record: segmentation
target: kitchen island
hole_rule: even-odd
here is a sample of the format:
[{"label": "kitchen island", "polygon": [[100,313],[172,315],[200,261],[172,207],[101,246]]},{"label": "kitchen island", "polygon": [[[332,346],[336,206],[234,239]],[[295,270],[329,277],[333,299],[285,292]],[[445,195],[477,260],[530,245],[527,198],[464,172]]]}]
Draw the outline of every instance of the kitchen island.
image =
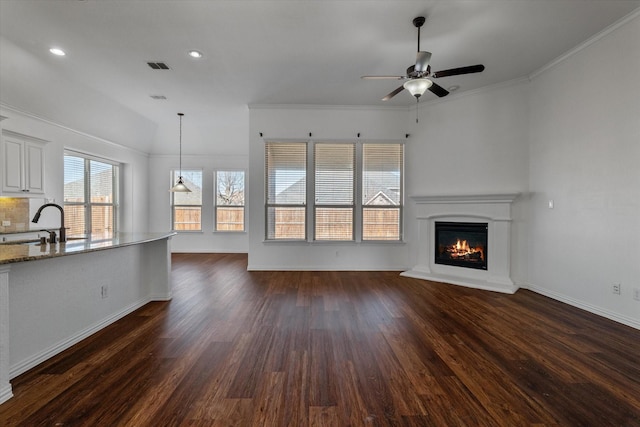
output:
[{"label": "kitchen island", "polygon": [[151,301],[171,300],[170,272],[171,268],[170,239],[176,233],[118,233],[111,238],[98,240],[89,238],[51,244],[28,243],[0,244],[0,404],[12,396],[10,380]]}]

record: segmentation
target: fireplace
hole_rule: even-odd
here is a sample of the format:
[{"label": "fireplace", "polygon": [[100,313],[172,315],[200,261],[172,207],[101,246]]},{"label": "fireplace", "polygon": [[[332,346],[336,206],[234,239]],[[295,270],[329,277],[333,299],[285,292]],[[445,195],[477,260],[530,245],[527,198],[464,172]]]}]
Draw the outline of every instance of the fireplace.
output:
[{"label": "fireplace", "polygon": [[[410,196],[415,203],[416,216],[418,228],[415,242],[417,249],[415,256],[416,264],[409,270],[401,273],[403,276],[513,294],[519,287],[511,280],[511,204],[520,195],[516,193],[497,194],[447,195],[426,195]],[[464,228],[460,230],[446,230],[450,225]],[[451,236],[452,231],[454,235],[461,231],[463,234]],[[445,230],[440,230],[444,224]]]},{"label": "fireplace", "polygon": [[483,270],[487,269],[487,246],[488,223],[452,222],[445,222],[435,221],[435,227],[434,252],[435,256],[434,260],[435,264],[441,264],[459,267],[471,268]]}]

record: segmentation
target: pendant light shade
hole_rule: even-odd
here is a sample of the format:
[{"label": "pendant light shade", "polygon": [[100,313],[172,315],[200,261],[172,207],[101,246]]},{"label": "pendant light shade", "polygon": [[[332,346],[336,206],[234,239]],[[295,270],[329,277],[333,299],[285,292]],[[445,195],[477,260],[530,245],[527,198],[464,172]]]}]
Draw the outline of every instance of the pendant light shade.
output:
[{"label": "pendant light shade", "polygon": [[168,191],[173,192],[192,192],[184,183],[182,175],[181,161],[182,143],[182,117],[185,115],[182,113],[178,113],[180,126],[179,137],[179,175],[176,184]]},{"label": "pendant light shade", "polygon": [[182,175],[181,177],[180,175],[175,185],[169,190],[172,192],[191,192],[191,190],[184,184]]},{"label": "pendant light shade", "polygon": [[426,90],[430,88],[433,83],[431,80],[424,78],[418,78],[416,79],[411,79],[404,83],[404,88],[408,90],[414,97],[418,98],[424,94]]}]

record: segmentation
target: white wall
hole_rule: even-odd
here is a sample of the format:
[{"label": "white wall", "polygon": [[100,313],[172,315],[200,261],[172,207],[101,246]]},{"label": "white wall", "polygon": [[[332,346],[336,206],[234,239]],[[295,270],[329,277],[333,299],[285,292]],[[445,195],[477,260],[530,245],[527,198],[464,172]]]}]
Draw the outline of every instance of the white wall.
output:
[{"label": "white wall", "polygon": [[401,270],[407,268],[407,244],[400,243],[315,242],[311,243],[264,242],[265,219],[264,206],[264,140],[293,139],[304,141],[355,140],[360,132],[360,140],[404,140],[408,129],[405,118],[407,109],[384,109],[349,107],[272,107],[263,106],[250,108],[250,163],[249,198],[252,208],[249,212],[250,233],[249,238],[249,269],[322,270]]},{"label": "white wall", "polygon": [[[214,232],[214,170],[245,170],[245,183],[249,182],[249,174],[247,156],[238,155],[234,156],[226,155],[209,156],[205,155],[199,156],[183,155],[182,162],[183,169],[199,169],[203,171],[202,231],[196,232],[181,232],[176,236],[172,238],[172,252],[202,252],[235,253],[248,253],[248,232]],[[150,230],[163,232],[171,230],[170,192],[168,191],[171,186],[170,171],[179,168],[179,157],[154,155],[150,159],[149,175],[150,179],[150,209],[149,224]],[[245,212],[249,213],[249,201],[245,200],[246,205]],[[248,231],[248,220],[246,226]]]},{"label": "white wall", "polygon": [[[70,149],[123,163],[123,182],[121,198],[122,207],[120,215],[120,231],[147,231],[148,205],[148,156],[144,154],[119,145],[60,125],[45,119],[19,111],[3,105],[0,109],[0,115],[7,117],[2,123],[2,128],[27,135],[50,141],[45,147],[46,162],[45,167],[45,198],[54,199],[56,203],[61,204],[63,200],[63,180],[64,176],[63,161],[64,149]],[[44,216],[58,215],[55,211],[45,210],[43,214],[42,223],[50,223],[52,219]],[[57,216],[52,222],[58,224]]]},{"label": "white wall", "polygon": [[[531,84],[530,107],[530,184],[532,192],[529,235],[531,240],[529,277],[532,289],[625,323],[640,327],[640,302],[633,300],[632,289],[640,287],[640,265],[637,248],[640,237],[640,84],[640,17],[637,13],[635,18],[534,78]],[[622,283],[622,295],[614,295],[611,289],[613,283]],[[554,200],[554,209],[548,209],[548,200]]]},{"label": "white wall", "polygon": [[[419,123],[415,124],[415,111],[407,115],[412,127],[406,150],[406,183],[407,195],[464,195],[510,193],[524,193],[513,206],[512,239],[511,246],[513,253],[511,265],[512,280],[519,285],[526,284],[526,273],[527,245],[525,220],[526,214],[526,194],[528,190],[528,107],[527,102],[528,90],[526,81],[515,81],[465,94],[452,95],[439,101],[422,104],[418,112]],[[407,240],[410,244],[410,265],[416,265],[418,249],[414,239],[418,237],[415,204],[408,198],[406,215]]]}]

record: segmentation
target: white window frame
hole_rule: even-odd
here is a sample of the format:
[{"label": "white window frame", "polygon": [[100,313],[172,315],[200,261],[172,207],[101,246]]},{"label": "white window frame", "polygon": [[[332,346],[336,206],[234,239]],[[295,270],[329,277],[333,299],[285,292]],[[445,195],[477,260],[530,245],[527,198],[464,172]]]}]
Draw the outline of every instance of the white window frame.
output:
[{"label": "white window frame", "polygon": [[[359,238],[364,242],[399,242],[403,241],[404,196],[405,157],[405,151],[406,145],[402,142],[388,141],[372,142],[364,141],[359,146],[359,161],[357,170],[358,178],[359,195],[358,202],[360,223],[359,226]],[[398,205],[365,205],[363,200],[362,189],[364,182],[364,145],[398,145],[402,148],[401,155],[401,160],[399,182],[399,196]],[[367,209],[398,209],[398,239],[365,239],[364,220],[364,211]]]},{"label": "white window frame", "polygon": [[[276,239],[268,237],[268,207],[300,207],[304,205],[280,205],[270,204],[268,198],[268,178],[265,164],[265,242],[293,241],[314,242],[319,244],[349,242],[373,244],[378,243],[402,243],[404,239],[404,221],[405,203],[404,199],[405,155],[406,142],[397,140],[383,140],[377,141],[373,140],[321,140],[271,141],[265,140],[265,151],[268,144],[282,142],[306,144],[307,148],[306,167],[306,196],[305,215],[305,239]],[[315,240],[316,221],[315,214],[317,206],[326,207],[333,207],[334,205],[316,205],[315,200],[315,144],[336,143],[355,144],[355,168],[353,230],[354,238],[350,240]],[[399,196],[398,205],[387,206],[381,205],[365,205],[362,199],[364,166],[363,157],[363,148],[364,144],[379,144],[400,145],[402,149],[402,156],[399,183]],[[364,210],[373,207],[383,209],[398,209],[398,239],[364,239]],[[342,205],[335,205],[337,207],[345,207]]]},{"label": "white window frame", "polygon": [[[215,169],[213,172],[214,187],[213,202],[214,207],[213,218],[213,230],[217,233],[241,233],[246,232],[246,200],[247,196],[246,187],[246,171],[243,169],[223,168],[225,169]],[[243,185],[243,205],[219,205],[218,202],[218,173],[222,172],[235,173],[242,173]],[[227,208],[242,208],[243,215],[242,230],[218,230],[218,207]]]},{"label": "white window frame", "polygon": [[[170,223],[171,230],[180,233],[201,233],[203,230],[203,195],[201,190],[200,205],[190,204],[175,204],[175,197],[176,193],[170,191],[170,206],[171,212],[170,216],[171,224]],[[175,216],[176,208],[181,208],[179,207],[190,208],[198,207],[200,210],[200,228],[192,230],[180,230],[175,228]],[[185,168],[181,169],[171,169],[170,174],[170,183],[168,188],[171,188],[177,180],[180,173],[184,177],[186,172],[200,172],[201,181],[200,184],[200,188],[203,189],[204,175],[202,168]],[[189,187],[188,183],[186,187]]]},{"label": "white window frame", "polygon": [[[286,241],[303,242],[307,241],[309,220],[308,205],[308,201],[309,193],[308,189],[309,183],[309,156],[308,152],[310,144],[306,141],[297,140],[291,141],[281,140],[283,141],[265,141],[264,155],[265,167],[264,175],[265,183],[264,193],[265,201],[265,230],[265,241],[275,242],[276,241]],[[270,182],[269,181],[269,171],[267,151],[270,145],[276,144],[300,144],[304,149],[305,155],[304,157],[305,165],[304,169],[305,173],[305,202],[298,204],[286,204],[278,203],[274,200],[270,200],[269,195]],[[304,225],[303,223],[304,236],[300,238],[288,237],[270,237],[269,231],[269,209],[285,208],[304,209]],[[274,221],[274,226],[276,225]]]},{"label": "white window frame", "polygon": [[[98,157],[83,153],[64,149],[63,157],[73,157],[83,159],[84,165],[84,202],[66,202],[63,193],[63,207],[70,206],[82,206],[84,211],[84,234],[87,235],[91,234],[92,226],[92,208],[95,206],[109,206],[113,208],[111,233],[112,235],[118,232],[119,228],[120,202],[120,185],[122,169],[121,163],[108,159]],[[91,202],[91,179],[90,162],[95,161],[112,166],[112,184],[113,202],[107,203]]]},{"label": "white window frame", "polygon": [[[314,181],[313,184],[313,200],[311,204],[313,215],[313,237],[314,241],[323,242],[350,242],[355,241],[356,231],[356,208],[357,204],[356,193],[356,189],[358,185],[357,175],[358,165],[357,167],[356,144],[353,142],[334,142],[318,141],[313,143],[313,170],[306,173],[312,172]],[[341,203],[320,203],[318,200],[317,190],[318,190],[317,176],[318,152],[317,148],[328,145],[339,146],[343,146],[349,148],[353,155],[351,183],[352,183],[351,194],[351,204]],[[341,238],[323,238],[318,235],[318,209],[339,210],[351,210],[351,234],[349,238],[339,239]]]}]

